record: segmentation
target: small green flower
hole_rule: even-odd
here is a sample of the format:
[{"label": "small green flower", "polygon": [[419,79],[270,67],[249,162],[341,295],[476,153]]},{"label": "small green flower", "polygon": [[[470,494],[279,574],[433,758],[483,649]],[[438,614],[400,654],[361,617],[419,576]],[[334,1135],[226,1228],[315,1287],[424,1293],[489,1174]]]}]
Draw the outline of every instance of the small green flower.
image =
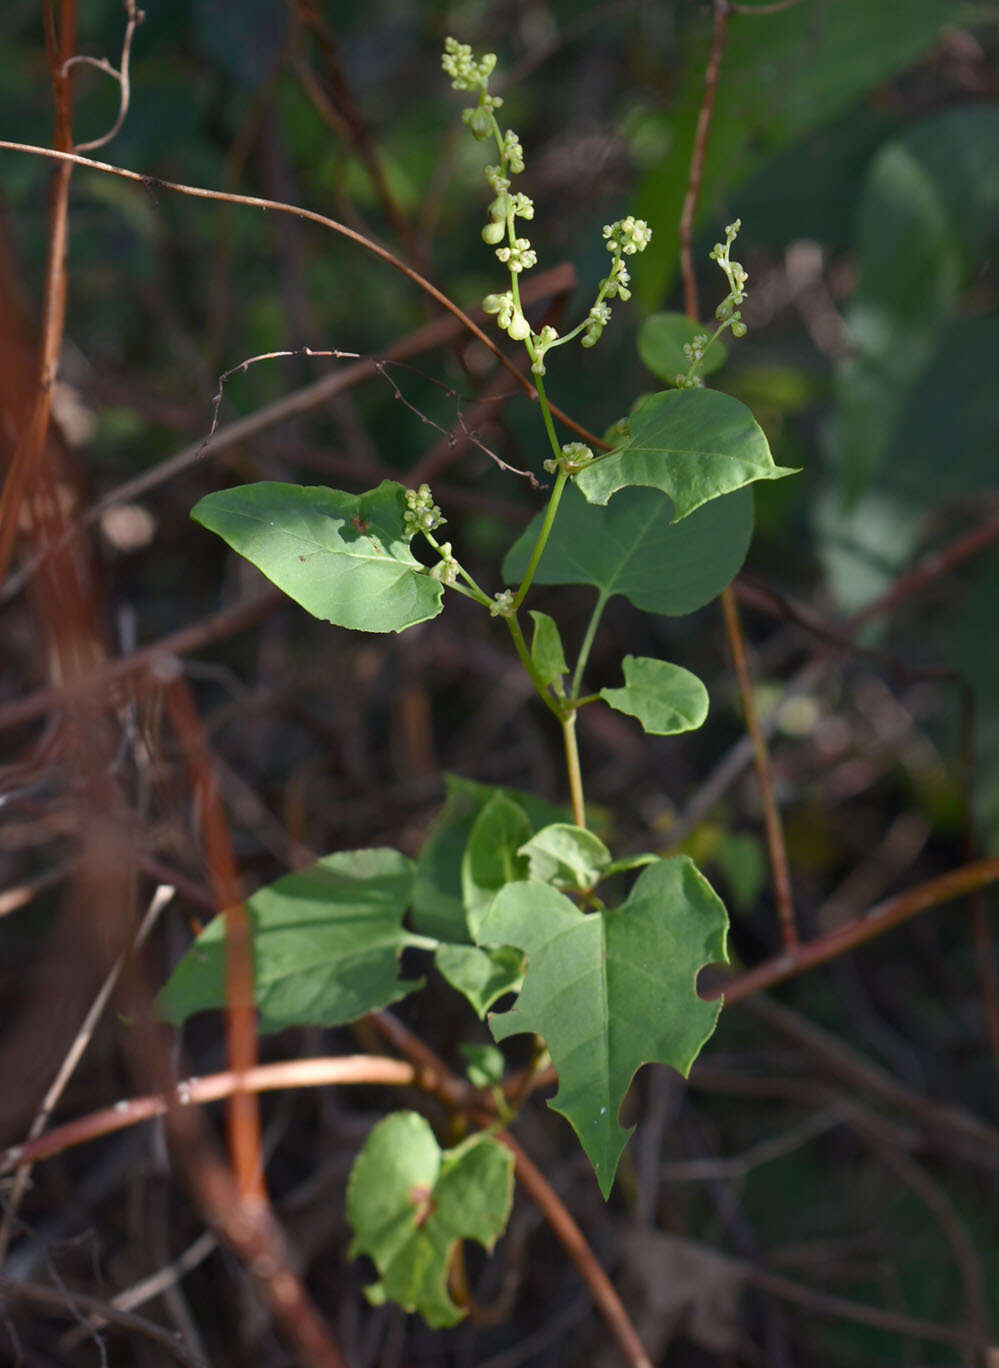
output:
[{"label": "small green flower", "polygon": [[509,270],[517,274],[536,265],[537,261],[537,256],[528,239],[520,237],[515,239],[513,245],[497,248],[496,255],[501,262],[507,264]]}]

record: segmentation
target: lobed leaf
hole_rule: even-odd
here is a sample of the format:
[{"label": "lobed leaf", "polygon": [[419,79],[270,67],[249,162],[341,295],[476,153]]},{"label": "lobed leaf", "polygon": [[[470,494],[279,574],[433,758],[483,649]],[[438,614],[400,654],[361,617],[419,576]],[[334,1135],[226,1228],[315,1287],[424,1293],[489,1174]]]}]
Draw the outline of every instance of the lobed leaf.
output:
[{"label": "lobed leaf", "polygon": [[692,672],[673,664],[656,659],[627,655],[622,662],[625,684],[622,688],[602,688],[599,694],[614,710],[637,717],[646,733],[657,735],[672,735],[696,729],[703,725],[708,713],[709,699],[705,686]]},{"label": "lobed leaf", "polygon": [[508,1222],[513,1190],[513,1154],[487,1134],[474,1135],[453,1149],[441,1151],[427,1120],[413,1112],[396,1112],[375,1125],[353,1165],[347,1191],[346,1212],[355,1233],[349,1251],[352,1258],[367,1253],[378,1268],[381,1280],[365,1291],[375,1304],[391,1298],[409,1312],[419,1312],[431,1328],[456,1325],[467,1313],[452,1301],[447,1288],[448,1270],[457,1244],[472,1238],[490,1252]]},{"label": "lobed leaf", "polygon": [[496,896],[478,929],[480,943],[516,945],[529,955],[524,985],[512,1010],[489,1018],[496,1041],[527,1031],[544,1036],[559,1076],[559,1091],[549,1105],[568,1119],[592,1163],[605,1199],[609,1194],[620,1156],[630,1134],[617,1123],[620,1104],[635,1072],[644,1062],[668,1062],[685,1076],[715,1025],[722,1004],[700,1000],[695,987],[698,971],[707,963],[726,960],[727,920],[723,904],[687,856],[661,860],[642,871],[621,908],[586,915],[550,885],[529,881],[511,885]]},{"label": "lobed leaf", "polygon": [[428,575],[409,550],[411,535],[404,530],[405,492],[401,484],[385,480],[377,488],[359,496],[327,488],[265,482],[218,491],[199,500],[190,517],[218,535],[265,574],[280,589],[314,616],[349,629],[376,632],[401,631],[442,612],[442,584]]}]

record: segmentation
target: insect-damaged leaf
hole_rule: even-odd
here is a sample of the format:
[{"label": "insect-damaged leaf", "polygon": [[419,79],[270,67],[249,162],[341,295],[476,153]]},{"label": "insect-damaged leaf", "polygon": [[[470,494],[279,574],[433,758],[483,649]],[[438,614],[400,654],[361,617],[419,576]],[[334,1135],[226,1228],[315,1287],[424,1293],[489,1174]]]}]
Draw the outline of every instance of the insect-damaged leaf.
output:
[{"label": "insect-damaged leaf", "polygon": [[481,943],[515,945],[528,953],[528,967],[523,987],[512,1010],[489,1018],[497,1042],[525,1031],[544,1036],[559,1076],[559,1092],[549,1105],[569,1119],[594,1167],[604,1197],[609,1195],[617,1165],[629,1135],[617,1122],[619,1107],[636,1070],[645,1062],[666,1062],[685,1075],[714,1028],[722,1004],[699,999],[694,984],[703,965],[726,960],[727,920],[723,904],[688,856],[660,860],[642,871],[621,908],[586,914],[551,886],[533,881],[512,884],[496,896],[478,929]]}]

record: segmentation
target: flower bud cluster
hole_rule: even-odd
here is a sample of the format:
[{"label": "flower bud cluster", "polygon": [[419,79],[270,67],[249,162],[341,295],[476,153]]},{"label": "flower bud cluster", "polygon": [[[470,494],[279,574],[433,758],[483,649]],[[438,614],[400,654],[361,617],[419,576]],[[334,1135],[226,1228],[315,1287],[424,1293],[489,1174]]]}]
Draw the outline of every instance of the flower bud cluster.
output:
[{"label": "flower bud cluster", "polygon": [[460,43],[452,37],[446,37],[442,64],[443,70],[452,77],[452,89],[473,91],[486,86],[489,78],[496,65],[497,59],[496,55],[491,53],[485,54],[481,60],[477,62],[469,45]]},{"label": "flower bud cluster", "polygon": [[653,234],[647,222],[630,215],[603,227],[604,242],[612,256],[609,273],[599,284],[597,297],[585,320],[563,338],[549,326],[534,334],[520,306],[518,276],[537,264],[537,254],[528,238],[517,234],[517,219],[532,221],[536,211],[532,200],[522,192],[511,193],[511,177],[525,171],[524,151],[518,136],[511,128],[501,133],[493,111],[503,102],[488,94],[488,81],[496,62],[492,53],[477,61],[469,47],[447,37],[442,64],[455,88],[478,92],[478,104],[462,115],[478,139],[494,136],[500,157],[499,163],[485,166],[484,173],[494,197],[488,208],[489,219],[480,234],[511,274],[511,290],[485,296],[482,309],[496,317],[499,326],[515,341],[525,342],[530,353],[533,373],[541,378],[545,373],[545,354],[552,346],[561,345],[580,335],[583,348],[595,346],[612,315],[607,300],[617,298],[627,301],[631,296],[630,275],[623,259],[646,249]]},{"label": "flower bud cluster", "polygon": [[446,522],[439,507],[434,502],[429,485],[423,482],[417,490],[407,490],[405,495],[406,509],[403,516],[404,533],[411,537],[419,533],[431,533]]},{"label": "flower bud cluster", "polygon": [[514,601],[515,595],[512,589],[507,588],[496,593],[489,609],[490,615],[495,617],[499,616],[506,617],[514,616]]},{"label": "flower bud cluster", "polygon": [[610,320],[612,312],[609,305],[599,298],[590,309],[581,341],[581,345],[585,348],[590,348],[594,346],[602,334],[604,328]]},{"label": "flower bud cluster", "polygon": [[711,259],[716,261],[725,274],[729,285],[729,294],[716,309],[716,317],[720,322],[729,324],[733,337],[740,338],[745,336],[747,330],[737,306],[744,302],[746,295],[745,285],[748,280],[748,274],[741,263],[730,258],[731,247],[741,227],[741,220],[737,219],[725,228],[726,239],[724,243],[716,243],[709,254]]},{"label": "flower bud cluster", "polygon": [[630,215],[625,218],[603,227],[603,235],[606,240],[607,249],[616,255],[632,255],[644,251],[651,241],[652,231],[647,222]]},{"label": "flower bud cluster", "polygon": [[557,459],[546,460],[543,464],[543,468],[549,473],[554,474],[558,471],[570,476],[576,474],[594,460],[594,453],[589,446],[581,442],[572,442],[561,445],[561,456]]}]

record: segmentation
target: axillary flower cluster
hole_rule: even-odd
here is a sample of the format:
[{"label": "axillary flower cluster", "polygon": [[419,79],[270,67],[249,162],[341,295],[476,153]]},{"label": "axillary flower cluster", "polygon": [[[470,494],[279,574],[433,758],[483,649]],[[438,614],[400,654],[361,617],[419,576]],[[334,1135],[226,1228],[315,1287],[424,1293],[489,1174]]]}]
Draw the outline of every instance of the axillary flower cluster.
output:
[{"label": "axillary flower cluster", "polygon": [[581,335],[581,345],[588,348],[596,344],[611,316],[608,299],[630,299],[630,277],[624,258],[645,250],[653,233],[645,221],[629,216],[603,228],[605,244],[612,257],[609,274],[600,281],[596,299],[584,321],[562,337],[551,325],[534,331],[523,313],[519,291],[519,275],[537,264],[537,254],[528,238],[518,233],[517,220],[531,221],[535,212],[533,201],[523,193],[512,191],[511,177],[525,171],[524,151],[516,133],[509,129],[502,131],[495,115],[504,101],[489,91],[489,80],[498,59],[492,52],[477,60],[470,47],[448,36],[442,60],[443,69],[451,78],[452,88],[478,94],[477,104],[465,110],[462,117],[478,140],[494,139],[498,152],[498,163],[485,166],[484,174],[494,197],[488,207],[489,221],[481,232],[485,242],[495,248],[496,257],[510,272],[510,289],[484,297],[483,308],[512,339],[525,345],[535,377],[545,376],[545,354]]},{"label": "axillary flower cluster", "polygon": [[713,334],[699,333],[682,349],[690,365],[686,374],[677,374],[674,379],[675,386],[681,389],[702,387],[705,381],[697,374],[707,350],[728,327],[734,338],[744,337],[748,329],[737,306],[744,302],[747,296],[746,288],[748,273],[740,262],[731,259],[731,248],[741,228],[741,220],[737,219],[725,227],[725,243],[715,243],[709,255],[710,259],[716,261],[726,277],[729,287],[729,293],[716,309],[715,316],[719,324]]}]

